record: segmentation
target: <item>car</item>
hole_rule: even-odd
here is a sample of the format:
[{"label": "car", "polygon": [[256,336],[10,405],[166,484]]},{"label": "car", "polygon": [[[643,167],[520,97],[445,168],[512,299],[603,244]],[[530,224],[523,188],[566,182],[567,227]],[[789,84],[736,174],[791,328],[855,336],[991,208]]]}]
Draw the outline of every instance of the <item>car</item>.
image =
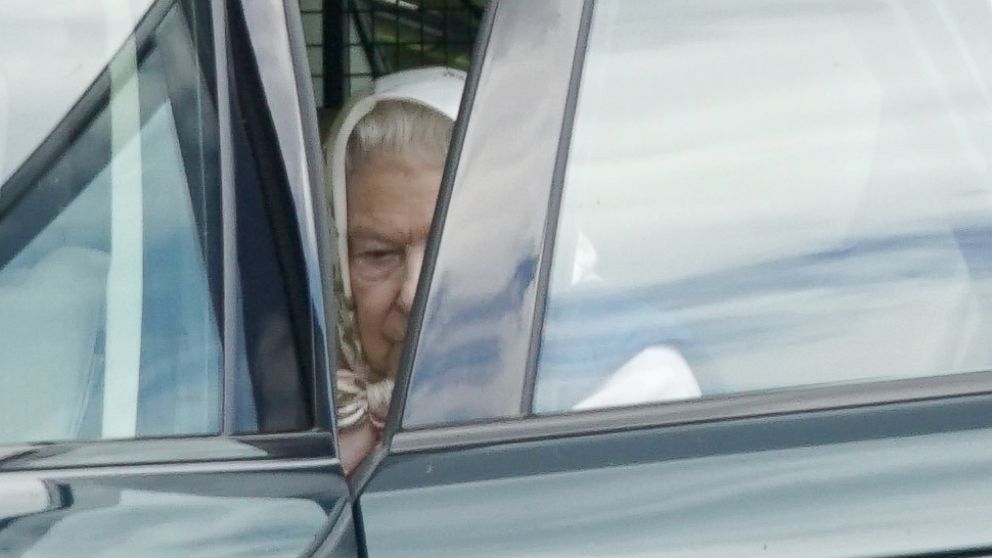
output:
[{"label": "car", "polygon": [[[0,134],[0,426],[0,557],[357,556],[986,556],[992,550],[992,159],[992,8],[986,3],[808,1],[491,0],[482,21],[448,159],[382,444],[346,479],[337,456],[333,403],[335,315],[330,279],[334,259],[316,118],[299,16],[295,1],[109,0],[101,4],[58,0],[35,12],[2,9],[9,28],[0,37],[5,69],[0,78]],[[674,369],[690,370],[699,392],[665,396]]]}]

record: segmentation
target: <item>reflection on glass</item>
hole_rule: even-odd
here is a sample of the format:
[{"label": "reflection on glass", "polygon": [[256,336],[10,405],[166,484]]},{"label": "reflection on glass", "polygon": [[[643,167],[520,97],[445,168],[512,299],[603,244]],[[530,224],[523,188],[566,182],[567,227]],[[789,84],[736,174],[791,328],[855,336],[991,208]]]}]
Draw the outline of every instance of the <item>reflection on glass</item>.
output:
[{"label": "reflection on glass", "polygon": [[[104,96],[91,110],[81,104],[0,188],[0,358],[0,443],[217,432],[219,428],[220,342],[207,261],[215,256],[216,230],[209,230],[211,197],[215,195],[216,117],[201,69],[199,52],[210,38],[194,37],[188,23],[193,14],[176,5],[167,12],[148,37],[135,36],[111,59],[107,72],[82,96]],[[97,12],[111,8],[97,3],[89,8]]]},{"label": "reflection on glass", "polygon": [[[32,558],[58,557],[67,555],[118,558],[137,556],[148,558],[247,556],[291,558],[303,555],[328,522],[329,512],[337,501],[334,482],[314,487],[321,475],[266,471],[264,482],[259,473],[189,474],[170,476],[144,475],[137,477],[118,476],[108,482],[104,479],[5,479],[0,507],[0,537],[5,555]],[[267,481],[268,487],[260,491],[256,485]],[[302,495],[299,486],[313,491]]]},{"label": "reflection on glass", "polygon": [[128,37],[153,0],[106,0],[83,2],[76,0],[4,0],[0,5],[0,185],[4,182],[46,137],[99,74]]},{"label": "reflection on glass", "polygon": [[[703,396],[789,387],[962,373],[992,368],[992,92],[992,5],[985,1],[935,2],[820,1],[780,2],[602,0],[596,6],[569,159],[535,398],[536,412],[568,411],[616,379],[618,372],[650,350],[677,354],[684,361],[641,368],[642,376],[607,405],[692,397],[684,387],[687,369]],[[682,385],[684,389],[648,389],[650,383]]]}]

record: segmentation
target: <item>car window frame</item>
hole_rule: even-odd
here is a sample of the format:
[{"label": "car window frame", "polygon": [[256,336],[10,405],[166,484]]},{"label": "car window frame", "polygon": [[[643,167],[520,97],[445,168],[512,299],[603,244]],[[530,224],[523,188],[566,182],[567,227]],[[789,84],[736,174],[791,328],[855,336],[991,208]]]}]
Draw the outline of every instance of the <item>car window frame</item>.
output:
[{"label": "car window frame", "polygon": [[[251,149],[263,151],[265,160],[257,162],[260,181],[269,194],[271,224],[268,233],[276,245],[282,279],[288,292],[289,318],[293,331],[299,369],[294,371],[304,378],[311,430],[334,431],[331,376],[335,364],[333,348],[334,299],[331,295],[330,264],[334,251],[330,238],[316,110],[302,30],[302,19],[295,1],[257,2],[227,1],[227,28],[235,33],[227,41],[226,76],[242,83],[234,84],[227,111],[243,103],[242,113],[255,113],[255,130],[248,130]],[[229,143],[228,160],[222,163],[230,172],[229,200],[224,209],[228,222],[235,222],[234,189],[238,148]],[[238,267],[244,269],[246,263],[236,261],[235,250],[228,250],[225,277],[237,278]],[[237,307],[242,301],[232,296],[229,316],[244,320]],[[225,433],[235,434],[230,424],[225,423]],[[237,293],[237,285],[232,285],[225,293]],[[272,28],[283,26],[285,37]],[[281,375],[279,370],[265,370],[267,374]]]},{"label": "car window frame", "polygon": [[[217,106],[220,214],[223,255],[223,295],[218,314],[224,356],[221,371],[221,427],[219,432],[119,439],[67,440],[0,444],[0,472],[43,469],[296,458],[337,459],[330,375],[335,363],[332,348],[334,305],[328,271],[333,253],[326,212],[317,122],[299,11],[292,0],[275,3],[253,3],[251,9],[277,11],[286,27],[285,41],[273,49],[259,43],[271,41],[273,19],[253,23],[244,18],[242,1],[213,0],[209,7],[214,55],[210,70],[215,78],[210,88]],[[306,401],[298,404],[311,418],[305,426],[284,431],[236,432],[234,370],[237,365],[235,334],[243,318],[237,285],[243,275],[258,272],[237,262],[235,170],[239,157],[233,131],[234,104],[250,100],[249,110],[258,111],[263,133],[270,130],[265,148],[282,176],[279,184],[266,184],[267,188],[281,190],[288,203],[277,208],[285,254],[287,264],[294,269],[281,269],[282,279],[295,281],[299,308],[291,318],[296,335],[303,337],[299,370],[268,370],[269,375],[305,374]],[[77,131],[109,96],[109,79],[104,70],[50,137],[55,145],[29,157],[32,172],[45,173],[46,164],[58,157]],[[135,33],[147,35],[179,0],[159,0],[151,5],[137,25]],[[233,54],[238,47],[251,53],[238,61],[241,71],[251,73],[258,87],[238,94]],[[264,79],[285,86],[281,103],[271,102],[272,91],[261,86]],[[290,122],[281,137],[275,133],[271,121]],[[265,224],[263,234],[272,237],[278,233]],[[292,174],[285,165],[299,165]]]},{"label": "car window frame", "polygon": [[[481,210],[478,194],[498,185],[502,196],[518,201],[528,214],[516,220],[521,229],[502,220],[476,235],[473,241],[485,241],[489,246],[491,277],[507,279],[513,284],[497,286],[516,288],[498,305],[489,305],[480,311],[487,316],[509,316],[527,325],[526,331],[507,333],[482,320],[489,333],[501,336],[519,350],[502,352],[503,359],[486,370],[506,386],[492,401],[503,417],[518,415],[531,339],[530,327],[537,298],[537,277],[547,229],[546,219],[550,198],[549,191],[555,168],[555,154],[562,131],[562,121],[582,12],[588,4],[561,0],[543,3],[536,12],[532,3],[497,0],[489,3],[476,41],[465,90],[446,165],[420,280],[409,323],[392,406],[383,439],[400,429],[410,429],[411,417],[399,415],[422,407],[414,401],[417,379],[445,349],[437,342],[462,327],[449,319],[462,308],[456,304],[431,302],[447,295],[439,292],[438,286],[453,284],[444,274],[477,268],[478,261],[454,262],[456,251],[445,246],[446,239],[457,236],[464,244],[468,238],[461,232],[446,236],[443,230],[452,224],[451,216],[465,216],[472,205]],[[485,161],[486,152],[492,153],[492,135],[481,141],[477,128],[498,129],[506,120],[492,113],[521,106],[530,106],[541,138],[528,138],[534,158],[526,161],[515,160],[514,169],[527,179],[497,182],[489,171],[507,166]],[[561,81],[526,68],[519,74],[519,57],[525,51],[528,56],[564,62]],[[483,90],[489,102],[500,106],[477,115],[479,89],[494,80],[503,80],[498,98],[489,87]],[[471,285],[462,293],[474,297],[494,285],[483,285],[476,292]],[[527,32],[527,27],[541,25],[539,38]],[[560,107],[555,111],[539,112],[532,107],[549,106]],[[530,81],[529,89],[514,86],[522,80]],[[527,254],[518,254],[515,247],[525,245]],[[508,34],[493,42],[493,32]],[[486,391],[478,385],[474,387],[478,394]]]},{"label": "car window frame", "polygon": [[[519,414],[512,416],[494,416],[472,420],[412,426],[404,423],[412,375],[417,373],[416,347],[430,290],[430,281],[438,264],[438,245],[450,191],[458,180],[453,175],[467,126],[466,117],[459,118],[442,187],[443,204],[439,202],[430,246],[418,290],[418,304],[411,319],[411,329],[418,337],[408,338],[384,439],[387,453],[396,454],[559,437],[698,423],[833,411],[841,409],[868,408],[944,400],[965,401],[992,395],[992,370],[951,375],[863,382],[846,385],[802,386],[781,390],[721,395],[695,400],[651,403],[538,416],[532,413],[533,397],[548,288],[571,135],[595,0],[585,0],[581,34],[572,43],[576,52],[569,85],[564,123],[556,150],[555,173],[546,186],[549,198],[536,290],[540,294],[533,309],[526,370],[500,370],[501,374],[523,374],[526,382],[518,393]],[[484,63],[492,63],[485,58],[486,38],[477,43],[463,105],[463,116],[472,108]],[[492,1],[490,11],[509,5],[512,0]]]}]

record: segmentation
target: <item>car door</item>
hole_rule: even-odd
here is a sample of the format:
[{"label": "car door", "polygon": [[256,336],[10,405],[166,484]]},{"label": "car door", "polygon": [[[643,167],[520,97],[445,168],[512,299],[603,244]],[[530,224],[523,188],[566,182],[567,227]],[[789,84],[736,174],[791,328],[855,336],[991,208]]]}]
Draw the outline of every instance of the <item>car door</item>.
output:
[{"label": "car door", "polygon": [[0,557],[115,556],[358,556],[350,497],[336,455],[330,392],[332,300],[324,291],[329,252],[315,114],[296,2],[112,0],[105,2],[11,2],[1,7],[3,68],[0,76],[0,307]]},{"label": "car door", "polygon": [[620,0],[527,2],[502,0],[489,5],[456,130],[384,446],[354,480],[368,556],[983,556],[992,553],[990,335],[992,226],[988,41],[992,13],[987,3],[650,1]]}]

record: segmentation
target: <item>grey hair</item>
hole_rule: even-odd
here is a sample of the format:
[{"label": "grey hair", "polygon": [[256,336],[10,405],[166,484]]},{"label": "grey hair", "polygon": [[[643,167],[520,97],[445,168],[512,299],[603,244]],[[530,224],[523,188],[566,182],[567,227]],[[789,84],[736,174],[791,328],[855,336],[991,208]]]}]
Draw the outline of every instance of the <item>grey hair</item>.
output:
[{"label": "grey hair", "polygon": [[399,100],[385,100],[377,103],[370,112],[360,119],[348,138],[345,160],[345,171],[347,176],[374,157],[385,155],[404,158],[408,161],[443,164],[452,135],[453,123],[451,119],[437,111],[415,102]]}]

